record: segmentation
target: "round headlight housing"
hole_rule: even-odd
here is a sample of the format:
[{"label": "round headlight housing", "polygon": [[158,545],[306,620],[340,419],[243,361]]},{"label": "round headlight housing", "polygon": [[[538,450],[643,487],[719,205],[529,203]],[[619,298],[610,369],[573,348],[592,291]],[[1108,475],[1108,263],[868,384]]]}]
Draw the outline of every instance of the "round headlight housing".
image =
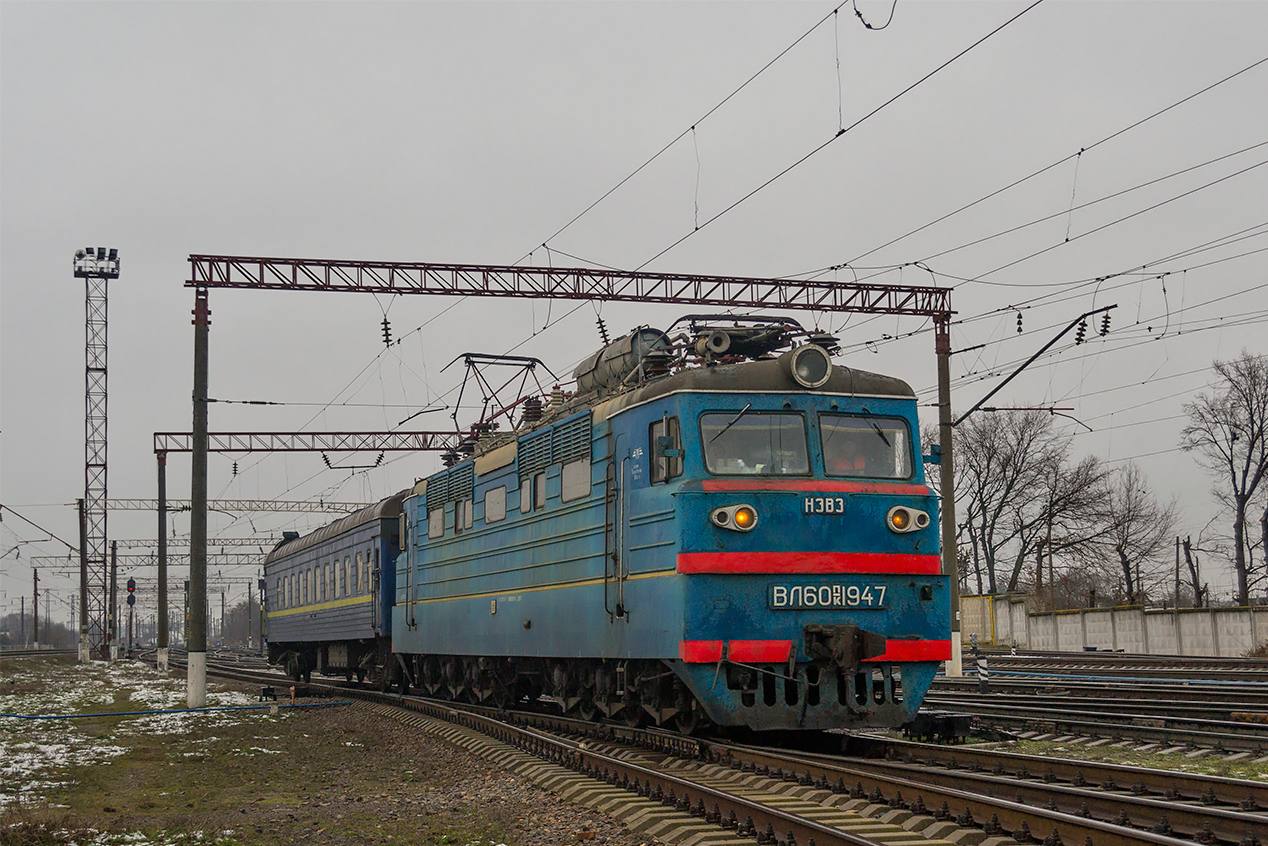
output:
[{"label": "round headlight housing", "polygon": [[930,517],[927,512],[901,505],[892,507],[886,514],[886,526],[895,533],[908,533],[926,528],[930,523]]},{"label": "round headlight housing", "polygon": [[807,389],[814,389],[820,387],[828,381],[832,374],[832,366],[829,355],[822,347],[812,344],[806,344],[791,351],[786,358],[789,373],[798,384]]},{"label": "round headlight housing", "polygon": [[752,531],[757,525],[759,521],[758,514],[752,506],[745,504],[741,504],[717,508],[711,511],[709,517],[710,522],[716,527],[742,533]]}]

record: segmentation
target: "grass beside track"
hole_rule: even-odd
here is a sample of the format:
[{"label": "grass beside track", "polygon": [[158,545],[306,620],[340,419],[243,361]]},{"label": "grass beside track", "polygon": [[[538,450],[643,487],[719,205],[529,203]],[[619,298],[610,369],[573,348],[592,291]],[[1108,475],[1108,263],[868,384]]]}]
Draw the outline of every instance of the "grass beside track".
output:
[{"label": "grass beside track", "polygon": [[[474,762],[468,755],[436,741],[422,739],[399,722],[358,708],[338,706],[279,712],[233,711],[202,714],[36,721],[0,720],[0,844],[87,843],[359,844],[368,843],[477,844],[524,842],[521,824],[536,798],[514,794],[536,789],[507,783],[506,774]],[[138,664],[77,664],[72,660],[7,661],[0,669],[0,713],[96,713],[183,706],[184,683],[165,679]],[[211,684],[208,705],[250,703],[245,692]],[[591,839],[578,822],[577,832],[561,831],[557,842]]]}]

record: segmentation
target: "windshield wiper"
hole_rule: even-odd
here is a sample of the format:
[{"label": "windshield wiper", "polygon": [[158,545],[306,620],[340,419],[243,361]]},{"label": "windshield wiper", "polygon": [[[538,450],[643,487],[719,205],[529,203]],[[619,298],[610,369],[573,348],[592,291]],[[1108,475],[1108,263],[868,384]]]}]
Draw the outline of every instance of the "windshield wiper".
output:
[{"label": "windshield wiper", "polygon": [[888,439],[880,427],[872,420],[868,420],[869,424],[876,433],[882,440],[887,447],[892,447]]},{"label": "windshield wiper", "polygon": [[731,420],[716,434],[710,439],[708,443],[711,444],[732,427],[751,407],[752,403],[750,402]]}]

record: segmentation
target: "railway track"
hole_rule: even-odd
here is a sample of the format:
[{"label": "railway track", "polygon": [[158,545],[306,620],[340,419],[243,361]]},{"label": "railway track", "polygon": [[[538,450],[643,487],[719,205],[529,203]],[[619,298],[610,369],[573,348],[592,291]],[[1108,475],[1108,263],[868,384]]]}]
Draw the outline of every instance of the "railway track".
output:
[{"label": "railway track", "polygon": [[[1254,782],[980,750],[868,739],[883,749],[884,760],[761,747],[519,712],[513,714],[469,705],[382,694],[345,685],[301,685],[316,694],[344,696],[393,713],[522,772],[537,774],[542,785],[621,817],[637,829],[674,842],[711,831],[726,843],[890,844],[917,833],[930,840],[972,846],[993,837],[992,846],[1011,842],[1104,846],[1195,843],[1258,846],[1268,826],[1268,787]],[[281,674],[212,663],[208,671],[253,683],[290,684]],[[818,735],[823,744],[840,743],[840,735]]]}]

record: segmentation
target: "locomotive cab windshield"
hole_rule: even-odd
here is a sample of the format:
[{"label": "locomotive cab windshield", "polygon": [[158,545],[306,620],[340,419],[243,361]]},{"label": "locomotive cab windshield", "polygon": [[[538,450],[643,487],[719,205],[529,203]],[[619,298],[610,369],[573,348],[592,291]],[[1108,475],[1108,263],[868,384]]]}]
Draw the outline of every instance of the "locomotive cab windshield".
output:
[{"label": "locomotive cab windshield", "polygon": [[738,414],[731,412],[707,412],[700,417],[700,424],[706,467],[710,473],[718,475],[807,475],[810,471],[807,443],[805,417],[798,413],[755,412],[747,409]]},{"label": "locomotive cab windshield", "polygon": [[819,415],[819,427],[826,474],[830,476],[840,476],[897,479],[911,479],[913,472],[910,443],[910,430],[905,419],[824,413]]}]

